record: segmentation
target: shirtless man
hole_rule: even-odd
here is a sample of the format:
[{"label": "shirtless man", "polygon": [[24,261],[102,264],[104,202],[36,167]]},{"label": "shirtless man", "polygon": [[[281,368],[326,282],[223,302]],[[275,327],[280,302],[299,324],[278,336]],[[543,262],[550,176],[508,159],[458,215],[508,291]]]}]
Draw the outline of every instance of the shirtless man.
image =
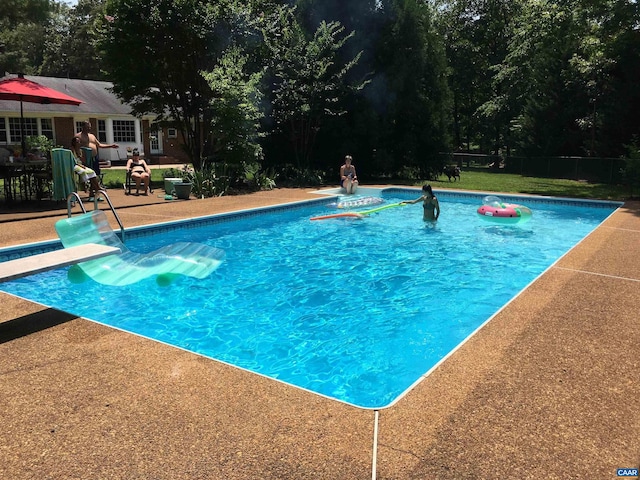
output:
[{"label": "shirtless man", "polygon": [[100,174],[99,161],[99,148],[118,148],[118,144],[101,144],[95,135],[91,133],[91,124],[88,120],[83,123],[82,131],[76,134],[75,137],[80,138],[80,147],[90,147],[92,150],[93,165],[89,165],[98,175]]}]

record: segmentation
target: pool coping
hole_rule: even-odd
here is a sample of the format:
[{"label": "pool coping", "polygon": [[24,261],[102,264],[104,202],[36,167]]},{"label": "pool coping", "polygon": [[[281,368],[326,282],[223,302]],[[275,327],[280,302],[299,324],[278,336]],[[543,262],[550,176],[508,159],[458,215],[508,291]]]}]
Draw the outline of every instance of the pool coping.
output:
[{"label": "pool coping", "polygon": [[[341,196],[336,188],[312,191],[312,195],[324,195],[320,198],[301,200],[266,206],[235,210],[231,212],[218,213],[139,226],[128,227],[125,231],[127,235],[137,237],[144,236],[146,232],[155,232],[163,229],[169,232],[174,229],[195,227],[203,223],[217,223],[245,216],[255,216],[267,211],[273,211],[303,208],[308,205],[325,203],[333,198]],[[610,208],[614,206],[621,207],[623,202],[604,200],[591,200],[529,195],[507,194],[500,194],[500,198],[509,201],[521,201],[537,203],[570,204],[594,207]],[[0,248],[0,261],[12,260],[26,256],[45,253],[63,247],[59,239],[54,239]],[[480,192],[457,190],[437,190],[433,191],[450,198],[479,199],[487,194]],[[368,187],[359,189],[366,195],[378,195],[382,193],[407,193],[407,191],[416,190],[409,187]],[[19,250],[24,250],[28,254],[18,256],[13,253]]]},{"label": "pool coping", "polygon": [[[250,217],[272,212],[295,210],[304,208],[310,205],[322,205],[334,198],[346,198],[370,195],[393,194],[405,194],[415,189],[408,187],[360,188],[357,195],[342,196],[337,188],[314,191],[312,194],[322,195],[322,198],[296,201],[274,205],[194,217],[186,219],[168,221],[142,226],[136,226],[126,229],[127,238],[141,238],[162,233],[169,233],[174,230],[187,228],[196,228],[203,225],[213,225],[245,217]],[[371,411],[381,411],[392,407],[400,401],[476,334],[543,274],[557,263],[583,240],[583,239],[532,280],[504,305],[472,331],[456,346],[388,403],[374,407],[366,407],[309,389],[250,369],[173,344],[111,325],[96,319],[89,320],[148,340],[158,342],[216,362],[273,380],[309,393],[356,408]],[[546,204],[575,205],[599,208],[619,208],[623,202],[511,194],[501,194],[499,199],[511,202],[522,201],[530,205],[541,203]],[[46,255],[63,248],[60,240],[48,241],[0,249],[0,262],[4,261],[5,255],[11,262],[26,256],[17,257],[15,252],[23,247],[30,255]],[[481,192],[458,190],[454,191],[434,190],[442,198],[468,199],[480,201],[486,195]],[[39,304],[48,308],[54,308],[47,304]]]},{"label": "pool coping", "polygon": [[[323,196],[321,198],[291,202],[281,204],[194,217],[187,219],[169,221],[143,226],[137,226],[126,229],[126,238],[143,238],[151,235],[168,234],[175,230],[194,228],[204,225],[214,225],[241,218],[257,216],[269,212],[287,211],[301,209],[315,204],[322,205],[334,198],[354,198],[370,195],[380,196],[385,193],[405,195],[415,189],[399,187],[390,187],[386,188],[361,188],[357,195],[341,196],[338,188],[319,190],[311,193]],[[212,357],[151,337],[122,329],[96,319],[91,320],[108,327],[116,328],[128,333],[165,344],[171,347],[178,348],[214,361],[218,361],[230,366],[277,381],[313,394],[357,408],[373,411],[390,408],[400,401],[414,388],[426,378],[464,344],[494,318],[497,314],[548,269],[545,269],[494,314],[484,321],[434,365],[421,375],[388,403],[373,407],[367,407],[317,392],[299,385],[293,384],[229,362]],[[620,207],[623,202],[574,200],[569,198],[541,197],[526,195],[500,195],[501,200],[512,202],[521,201],[529,205],[541,203],[546,204],[575,205],[608,208]],[[23,246],[29,254],[17,257],[20,246],[7,249],[0,248],[0,262],[5,261],[5,257],[11,261],[17,261],[21,258],[32,255],[40,256],[50,254],[55,250],[62,249],[62,243],[58,240],[43,242]],[[449,191],[435,190],[442,200],[447,198],[473,200],[480,204],[485,193],[462,191]],[[547,268],[553,267],[561,258]],[[49,304],[40,304],[51,309]]]},{"label": "pool coping", "polygon": [[3,377],[0,448],[8,452],[0,472],[6,478],[90,478],[92,473],[111,478],[373,478],[372,469],[382,478],[541,478],[562,478],[569,469],[575,478],[609,478],[618,469],[640,464],[640,450],[633,438],[640,424],[640,401],[636,392],[638,360],[628,353],[640,342],[637,315],[640,262],[636,255],[640,228],[640,202],[627,202],[553,267],[539,278],[402,401],[381,412],[363,411],[242,372],[89,322],[3,294],[0,347],[0,371]]}]

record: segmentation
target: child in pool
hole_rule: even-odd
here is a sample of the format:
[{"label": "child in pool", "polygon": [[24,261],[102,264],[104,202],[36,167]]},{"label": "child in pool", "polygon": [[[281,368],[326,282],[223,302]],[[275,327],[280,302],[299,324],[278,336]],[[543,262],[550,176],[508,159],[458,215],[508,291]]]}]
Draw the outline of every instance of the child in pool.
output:
[{"label": "child in pool", "polygon": [[431,186],[427,184],[422,187],[422,196],[414,200],[399,202],[402,204],[414,204],[420,201],[423,201],[423,221],[437,221],[440,214],[439,202],[437,198],[434,194]]}]

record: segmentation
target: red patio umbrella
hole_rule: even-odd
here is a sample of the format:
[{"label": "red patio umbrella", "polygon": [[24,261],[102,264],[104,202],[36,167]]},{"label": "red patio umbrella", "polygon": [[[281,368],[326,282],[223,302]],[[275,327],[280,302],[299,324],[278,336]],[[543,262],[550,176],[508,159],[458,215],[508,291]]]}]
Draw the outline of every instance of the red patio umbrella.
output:
[{"label": "red patio umbrella", "polygon": [[21,129],[22,148],[23,156],[26,152],[26,140],[24,134],[23,102],[46,104],[56,104],[79,105],[82,101],[63,93],[27,79],[21,74],[17,77],[5,79],[0,81],[0,99],[20,101],[20,109],[21,119],[20,123]]}]

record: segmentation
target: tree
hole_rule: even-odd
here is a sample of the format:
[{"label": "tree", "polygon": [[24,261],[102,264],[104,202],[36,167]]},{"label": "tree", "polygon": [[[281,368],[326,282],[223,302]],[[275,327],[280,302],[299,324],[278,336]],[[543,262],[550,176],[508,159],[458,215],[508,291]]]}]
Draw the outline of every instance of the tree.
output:
[{"label": "tree", "polygon": [[582,150],[591,156],[618,156],[624,153],[624,145],[637,133],[640,125],[637,115],[640,99],[637,87],[637,77],[640,66],[639,42],[640,12],[637,2],[624,2],[612,0],[594,0],[574,5],[574,14],[582,30],[574,54],[569,62],[567,87],[581,92],[578,115],[575,120],[582,134]]},{"label": "tree", "polygon": [[38,70],[41,75],[74,78],[90,80],[106,80],[107,76],[103,67],[102,59],[97,49],[96,23],[103,19],[105,0],[79,0],[77,4],[71,8],[64,4],[57,4],[52,12],[46,32],[42,62]]},{"label": "tree", "polygon": [[263,115],[260,106],[262,97],[259,87],[263,72],[247,73],[246,68],[248,59],[236,45],[225,52],[219,62],[213,70],[204,74],[204,78],[208,83],[214,95],[210,103],[214,115],[212,121],[212,139],[213,157],[216,161],[237,165],[243,162],[260,162],[262,158],[262,148],[258,142],[259,134],[259,122]]},{"label": "tree", "polygon": [[637,115],[630,113],[637,110],[640,94],[630,85],[640,68],[640,57],[638,53],[638,7],[625,2],[598,0],[587,2],[569,0],[565,2],[541,1],[528,1],[523,3],[522,12],[516,20],[508,52],[498,72],[509,87],[507,93],[512,112],[512,131],[520,152],[529,155],[584,155],[618,156],[624,153],[623,145],[638,129]]},{"label": "tree", "polygon": [[399,172],[400,167],[416,169],[422,178],[434,177],[440,168],[439,152],[448,147],[448,124],[449,93],[446,74],[446,61],[443,43],[432,22],[433,12],[429,6],[417,0],[395,0],[385,5],[388,22],[378,45],[378,68],[372,82],[377,81],[376,76],[383,76],[386,84],[386,104],[381,127],[385,150],[391,153]]},{"label": "tree", "polygon": [[269,67],[272,97],[272,117],[280,130],[286,133],[293,149],[297,167],[304,169],[310,168],[315,140],[323,119],[328,116],[342,115],[346,111],[342,108],[341,100],[350,88],[362,88],[363,84],[350,87],[345,83],[345,76],[358,62],[360,53],[345,64],[339,61],[338,52],[354,34],[344,35],[344,29],[338,22],[320,23],[312,38],[307,39],[304,30],[291,9],[283,8],[279,12],[279,21],[263,30],[264,40],[271,55]]},{"label": "tree", "polygon": [[575,145],[575,129],[571,129],[571,95],[565,89],[564,70],[574,50],[575,40],[575,27],[572,16],[557,5],[552,5],[545,2],[527,2],[522,5],[521,13],[514,19],[511,38],[505,57],[497,69],[497,76],[506,88],[504,92],[509,106],[510,135],[520,154],[533,155],[551,155]]},{"label": "tree", "polygon": [[0,19],[0,76],[4,76],[5,72],[23,73],[34,74],[41,60],[41,54],[45,36],[44,32],[48,22],[51,4],[48,0],[0,0],[0,9],[3,13]]},{"label": "tree", "polygon": [[453,135],[453,144],[455,149],[471,151],[473,146],[477,146],[482,143],[479,137],[478,119],[476,113],[479,107],[490,97],[489,83],[485,80],[489,70],[486,57],[483,53],[481,46],[475,39],[478,34],[475,22],[476,18],[470,10],[469,1],[459,1],[445,4],[438,17],[441,34],[444,38],[449,71],[448,79],[452,97],[451,116]]},{"label": "tree", "polygon": [[215,95],[203,74],[214,70],[229,48],[240,44],[246,35],[251,11],[240,2],[229,0],[212,3],[205,0],[161,0],[154,2],[139,0],[107,0],[107,13],[102,22],[103,35],[100,44],[105,65],[114,84],[114,91],[122,100],[132,105],[134,113],[156,113],[160,122],[172,122],[182,133],[185,140],[185,149],[194,167],[200,168],[204,159],[212,159],[215,147],[211,134],[215,113],[210,104]]}]

